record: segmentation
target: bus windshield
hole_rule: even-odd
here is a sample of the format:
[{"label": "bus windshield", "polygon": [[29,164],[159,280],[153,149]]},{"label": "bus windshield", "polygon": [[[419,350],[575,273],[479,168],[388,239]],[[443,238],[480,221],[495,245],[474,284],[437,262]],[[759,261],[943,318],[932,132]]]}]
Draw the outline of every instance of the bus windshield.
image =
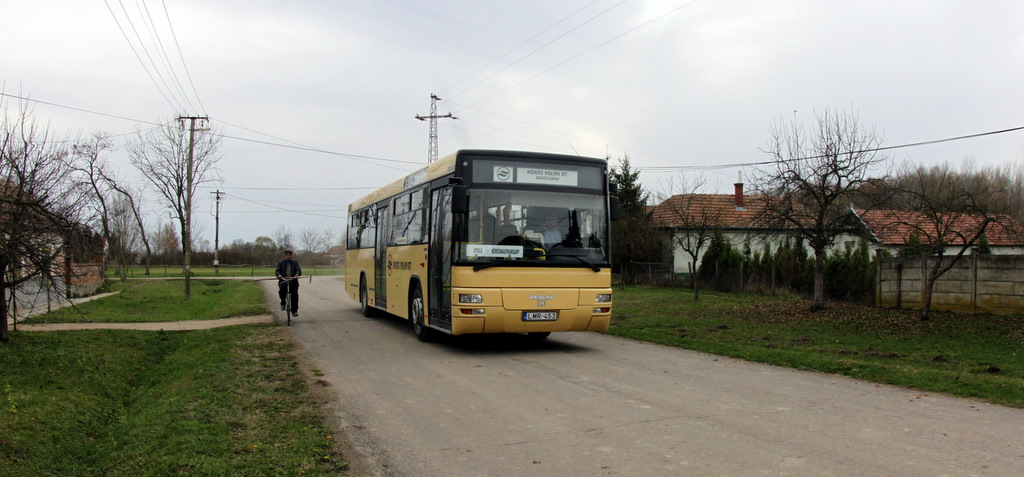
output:
[{"label": "bus windshield", "polygon": [[469,211],[466,222],[467,241],[460,246],[458,261],[465,263],[496,265],[543,265],[600,267],[608,265],[607,223],[606,206],[602,195],[532,190],[495,190],[474,188],[469,191]]}]

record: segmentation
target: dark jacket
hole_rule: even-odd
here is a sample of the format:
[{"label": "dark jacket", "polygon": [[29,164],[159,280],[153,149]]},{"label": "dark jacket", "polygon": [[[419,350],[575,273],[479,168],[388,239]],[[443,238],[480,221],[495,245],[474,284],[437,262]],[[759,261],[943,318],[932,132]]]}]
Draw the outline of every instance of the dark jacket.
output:
[{"label": "dark jacket", "polygon": [[300,276],[302,272],[299,263],[293,259],[281,259],[279,262],[275,271],[275,276],[279,275],[286,278]]}]

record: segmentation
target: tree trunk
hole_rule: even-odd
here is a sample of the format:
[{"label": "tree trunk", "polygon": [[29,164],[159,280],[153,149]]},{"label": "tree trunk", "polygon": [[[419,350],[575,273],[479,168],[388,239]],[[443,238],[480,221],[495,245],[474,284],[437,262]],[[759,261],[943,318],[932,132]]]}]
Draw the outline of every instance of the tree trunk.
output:
[{"label": "tree trunk", "polygon": [[8,327],[8,319],[7,296],[6,292],[7,288],[6,283],[6,263],[0,259],[0,342],[8,342],[10,339]]},{"label": "tree trunk", "polygon": [[814,283],[812,311],[821,310],[825,308],[824,289],[825,249],[815,249],[815,262]]},{"label": "tree trunk", "polygon": [[699,301],[699,294],[700,294],[698,278],[696,273],[696,269],[695,265],[692,261],[689,265],[691,280],[694,291],[694,301]]},{"label": "tree trunk", "polygon": [[[924,282],[924,293],[921,308],[920,317],[921,321],[930,321],[930,309],[933,297],[934,287],[936,281],[942,274],[938,272],[942,264],[943,256],[938,254],[935,265],[930,271]],[[927,263],[928,256],[922,256],[922,260]],[[922,266],[922,271],[925,269]]]}]

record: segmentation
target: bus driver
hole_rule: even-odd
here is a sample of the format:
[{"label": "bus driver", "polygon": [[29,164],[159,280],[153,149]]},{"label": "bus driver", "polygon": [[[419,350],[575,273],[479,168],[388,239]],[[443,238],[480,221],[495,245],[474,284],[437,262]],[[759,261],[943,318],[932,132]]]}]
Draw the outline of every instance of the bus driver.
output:
[{"label": "bus driver", "polygon": [[546,216],[542,221],[545,228],[542,234],[543,245],[546,250],[550,250],[555,245],[562,242],[562,234],[558,227],[559,219],[553,215],[551,216]]}]

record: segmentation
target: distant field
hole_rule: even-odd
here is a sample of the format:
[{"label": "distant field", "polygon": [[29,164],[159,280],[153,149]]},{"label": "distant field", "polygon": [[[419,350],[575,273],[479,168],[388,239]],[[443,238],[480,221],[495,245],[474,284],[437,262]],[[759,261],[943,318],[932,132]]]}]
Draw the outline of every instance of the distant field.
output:
[{"label": "distant field", "polygon": [[[274,277],[274,266],[220,266],[218,270],[211,266],[199,267],[193,266],[192,271],[194,277],[212,277],[216,276],[235,277]],[[183,277],[181,265],[155,265],[150,267],[150,273],[147,277],[160,278]],[[345,267],[338,267],[303,265],[303,276],[344,275]],[[127,274],[128,278],[146,278],[145,266],[131,266]],[[115,268],[111,267],[107,269],[107,277],[113,279],[117,277]]]}]

